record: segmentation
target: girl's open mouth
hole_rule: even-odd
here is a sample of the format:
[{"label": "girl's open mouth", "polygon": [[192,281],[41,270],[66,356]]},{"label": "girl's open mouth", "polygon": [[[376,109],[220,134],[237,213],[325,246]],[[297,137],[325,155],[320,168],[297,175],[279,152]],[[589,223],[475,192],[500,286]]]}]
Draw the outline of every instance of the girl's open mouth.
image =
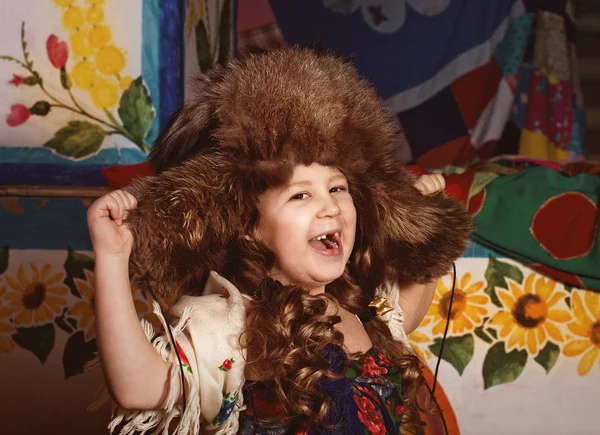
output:
[{"label": "girl's open mouth", "polygon": [[336,232],[329,233],[323,234],[310,240],[309,243],[310,246],[321,255],[332,256],[340,255],[342,252],[342,243],[340,233],[336,231]]}]

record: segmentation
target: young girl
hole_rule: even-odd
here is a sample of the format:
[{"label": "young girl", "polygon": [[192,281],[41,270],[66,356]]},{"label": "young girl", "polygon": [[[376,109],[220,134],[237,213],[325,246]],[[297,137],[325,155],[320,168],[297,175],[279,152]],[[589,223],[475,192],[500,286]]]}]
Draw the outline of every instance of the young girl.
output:
[{"label": "young girl", "polygon": [[[398,131],[373,90],[357,76],[351,65],[333,56],[293,47],[237,60],[203,78],[197,98],[183,105],[157,142],[150,160],[159,175],[135,181],[132,194],[118,190],[94,202],[87,214],[96,261],[96,325],[98,350],[108,388],[118,405],[110,429],[129,434],[150,429],[181,434],[211,433],[220,434],[313,434],[394,433],[419,429],[417,393],[423,382],[416,357],[410,353],[404,334],[418,326],[432,299],[434,278],[444,275],[465,248],[471,220],[459,204],[440,193],[426,196],[420,194],[442,189],[441,178],[428,176],[417,181],[394,160]],[[159,334],[144,321],[140,327],[131,296],[130,277],[136,286],[162,294],[179,296]]]}]

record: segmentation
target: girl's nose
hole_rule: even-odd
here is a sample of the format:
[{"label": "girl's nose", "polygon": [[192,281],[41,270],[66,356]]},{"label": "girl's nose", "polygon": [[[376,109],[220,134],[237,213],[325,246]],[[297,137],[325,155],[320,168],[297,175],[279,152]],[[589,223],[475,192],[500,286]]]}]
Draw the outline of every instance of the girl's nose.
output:
[{"label": "girl's nose", "polygon": [[332,218],[341,215],[341,210],[339,206],[335,200],[330,196],[332,195],[328,195],[324,198],[322,206],[317,216],[320,218]]}]

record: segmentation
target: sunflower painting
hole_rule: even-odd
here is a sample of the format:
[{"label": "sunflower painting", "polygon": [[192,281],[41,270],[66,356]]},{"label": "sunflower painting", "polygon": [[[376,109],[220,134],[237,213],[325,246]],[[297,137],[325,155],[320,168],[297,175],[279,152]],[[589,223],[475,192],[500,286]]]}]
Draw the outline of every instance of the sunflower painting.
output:
[{"label": "sunflower painting", "polygon": [[[482,324],[484,317],[488,314],[488,310],[487,306],[490,302],[489,297],[482,291],[485,285],[483,281],[471,282],[473,276],[469,273],[465,273],[457,282],[452,303],[451,311],[450,312],[451,287],[446,286],[443,279],[438,279],[433,301],[427,313],[425,318],[433,324],[432,332],[434,336],[442,336],[446,323],[450,319],[449,334],[454,335],[458,335],[473,331],[477,327]],[[449,282],[452,283],[454,278],[452,273],[449,277]]]},{"label": "sunflower painting", "polygon": [[[414,352],[419,358],[422,362],[428,363],[433,357],[432,351],[427,348],[433,343],[431,336],[417,329],[411,332],[408,336],[411,347]],[[423,323],[420,325],[423,326]]]},{"label": "sunflower painting", "polygon": [[[69,250],[63,263],[25,263],[19,252],[15,265],[11,267],[12,250],[0,245],[0,353],[13,353],[19,350],[29,351],[44,365],[53,351],[61,352],[65,378],[84,372],[85,365],[94,358],[96,350],[93,303],[94,297],[93,272],[94,259],[83,253]],[[59,342],[66,340],[64,348],[56,349],[58,334],[63,334]]]},{"label": "sunflower painting", "polygon": [[[153,309],[153,299],[149,292],[141,292],[134,288],[132,290],[134,297],[134,305],[139,318],[145,320],[151,324],[155,330],[160,330],[162,327],[161,321]],[[175,302],[175,297],[164,297],[156,296],[159,298],[157,302],[158,302],[165,313]]]},{"label": "sunflower painting", "polygon": [[564,339],[560,325],[572,319],[565,302],[567,292],[556,289],[556,282],[532,273],[527,277],[523,287],[513,282],[509,283],[509,291],[498,289],[497,294],[502,304],[502,308],[492,318],[489,324],[498,330],[499,338],[505,340],[507,352],[516,349],[521,350],[526,349],[530,355],[536,356],[549,340],[557,344],[563,343]]},{"label": "sunflower painting", "polygon": [[86,341],[89,341],[95,338],[95,322],[94,305],[95,301],[94,296],[95,291],[94,274],[90,270],[84,269],[84,272],[86,279],[84,280],[77,278],[73,280],[77,289],[83,298],[71,306],[69,310],[69,314],[76,319],[77,326],[84,331],[84,336]]},{"label": "sunflower painting", "polygon": [[[11,308],[4,306],[0,306],[0,352],[9,352],[13,349],[15,345],[12,339],[11,340],[11,335],[15,334],[16,330],[13,324],[8,320],[11,316],[13,311]],[[6,292],[6,287],[0,284],[0,300],[2,300]]]},{"label": "sunflower painting", "polygon": [[54,272],[48,263],[40,271],[35,264],[30,264],[31,274],[27,274],[22,264],[18,268],[16,277],[5,276],[9,289],[4,298],[8,306],[14,310],[14,323],[18,326],[38,325],[53,321],[55,317],[60,314],[67,305],[67,300],[66,296],[69,292],[68,288],[63,282],[65,275],[64,271]]},{"label": "sunflower painting", "polygon": [[[453,273],[437,281],[432,303],[419,327],[408,336],[412,351],[426,364],[437,363],[436,358],[444,360],[462,376],[473,360],[482,361],[481,372],[484,390],[499,385],[514,382],[519,378],[528,364],[537,363],[549,374],[563,354],[562,363],[568,363],[567,357],[572,358],[579,357],[577,373],[582,376],[590,372],[592,366],[600,360],[600,294],[584,290],[572,290],[564,285],[536,273],[515,262],[489,257],[484,271],[469,266],[470,271],[457,276],[453,297],[452,293]],[[447,337],[442,341],[447,326]]]},{"label": "sunflower painting", "polygon": [[[95,288],[94,273],[87,269],[82,269],[86,279],[73,278],[74,284],[82,298],[72,305],[66,313],[75,320],[77,328],[84,332],[85,341],[88,342],[95,338],[95,314],[94,310],[95,300]],[[144,319],[152,324],[155,329],[159,329],[161,325],[160,321],[151,309],[152,305],[152,299],[149,294],[143,295],[134,288],[132,288],[132,294],[134,297],[134,306],[139,317]],[[168,304],[160,300],[161,306],[166,310],[172,304],[172,300]]]},{"label": "sunflower painting", "polygon": [[568,357],[577,357],[581,356],[577,368],[577,373],[581,376],[587,375],[595,364],[600,368],[599,360],[600,354],[600,294],[587,291],[575,290],[572,294],[572,307],[574,318],[572,322],[568,324],[568,328],[575,336],[567,342],[563,348],[562,353]]}]

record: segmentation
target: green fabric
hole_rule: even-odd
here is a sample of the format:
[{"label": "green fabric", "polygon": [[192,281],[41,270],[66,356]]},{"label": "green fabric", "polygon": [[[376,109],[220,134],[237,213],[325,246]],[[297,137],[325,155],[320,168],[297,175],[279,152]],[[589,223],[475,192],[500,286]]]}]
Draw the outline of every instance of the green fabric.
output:
[{"label": "green fabric", "polygon": [[[474,218],[476,230],[472,237],[474,241],[529,264],[540,263],[560,271],[577,275],[588,288],[600,290],[600,234],[598,234],[598,206],[600,191],[600,176],[585,174],[569,177],[548,168],[530,168],[514,174],[499,177],[487,184],[483,208]],[[562,247],[569,253],[587,240],[594,245],[585,255],[569,259],[559,259],[549,253],[534,237],[531,230],[533,217],[548,200],[558,196],[560,200],[552,203],[555,207],[548,207],[544,210],[543,219],[538,217],[535,229],[540,228],[537,223],[543,221],[545,229],[543,240]],[[569,203],[569,207],[556,206],[564,203]],[[576,192],[582,195],[572,194],[567,192]],[[548,228],[552,228],[551,238]],[[562,201],[568,197],[570,201]]]}]

